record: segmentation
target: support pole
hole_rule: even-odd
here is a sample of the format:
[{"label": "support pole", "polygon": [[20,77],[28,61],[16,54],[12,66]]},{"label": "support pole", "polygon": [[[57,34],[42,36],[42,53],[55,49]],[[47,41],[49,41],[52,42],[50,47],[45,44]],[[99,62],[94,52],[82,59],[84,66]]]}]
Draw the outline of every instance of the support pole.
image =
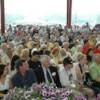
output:
[{"label": "support pole", "polygon": [[5,32],[5,11],[4,4],[4,0],[0,0],[0,25],[1,33],[4,34]]},{"label": "support pole", "polygon": [[71,23],[72,11],[72,0],[67,0],[67,27],[70,28],[71,28]]}]

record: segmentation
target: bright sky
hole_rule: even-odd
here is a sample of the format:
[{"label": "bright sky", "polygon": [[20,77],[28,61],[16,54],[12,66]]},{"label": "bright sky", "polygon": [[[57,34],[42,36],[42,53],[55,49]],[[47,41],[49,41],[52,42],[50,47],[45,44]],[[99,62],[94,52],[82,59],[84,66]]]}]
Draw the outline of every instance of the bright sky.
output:
[{"label": "bright sky", "polygon": [[76,13],[80,16],[87,16],[91,15],[100,14],[100,0],[73,0],[73,13]]},{"label": "bright sky", "polygon": [[[44,17],[48,15],[59,15],[66,16],[66,4],[67,0],[5,0],[5,6],[7,15],[8,14],[22,15],[26,17],[31,20],[31,19],[35,18],[33,19]],[[100,0],[73,0],[73,10],[72,8],[73,15],[77,15],[79,18],[84,17],[82,18],[91,17],[91,19],[94,14],[94,16],[98,14],[100,15]]]},{"label": "bright sky", "polygon": [[53,14],[57,13],[61,14],[65,13],[66,7],[65,9],[66,5],[66,0],[63,0],[63,3],[62,0],[6,0],[6,13],[7,13],[22,14],[26,16],[30,16],[28,15],[35,16],[43,16],[49,14]]}]

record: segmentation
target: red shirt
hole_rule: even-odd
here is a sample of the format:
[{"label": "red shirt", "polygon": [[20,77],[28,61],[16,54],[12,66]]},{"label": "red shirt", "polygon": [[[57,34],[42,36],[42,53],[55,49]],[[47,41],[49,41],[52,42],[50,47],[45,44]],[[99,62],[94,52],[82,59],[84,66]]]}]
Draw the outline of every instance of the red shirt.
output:
[{"label": "red shirt", "polygon": [[87,54],[89,48],[93,48],[93,46],[92,46],[88,43],[89,44],[85,44],[82,49],[82,53],[85,54]]},{"label": "red shirt", "polygon": [[95,54],[99,53],[100,55],[100,48],[94,48],[93,53],[94,51],[94,55]]}]

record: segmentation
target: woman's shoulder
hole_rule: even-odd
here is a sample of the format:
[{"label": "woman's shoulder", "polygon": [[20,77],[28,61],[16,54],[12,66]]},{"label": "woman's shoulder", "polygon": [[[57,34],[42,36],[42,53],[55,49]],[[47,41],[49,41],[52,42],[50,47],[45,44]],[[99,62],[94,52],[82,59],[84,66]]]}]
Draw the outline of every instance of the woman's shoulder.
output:
[{"label": "woman's shoulder", "polygon": [[62,74],[64,74],[66,72],[64,66],[60,66],[58,72]]}]

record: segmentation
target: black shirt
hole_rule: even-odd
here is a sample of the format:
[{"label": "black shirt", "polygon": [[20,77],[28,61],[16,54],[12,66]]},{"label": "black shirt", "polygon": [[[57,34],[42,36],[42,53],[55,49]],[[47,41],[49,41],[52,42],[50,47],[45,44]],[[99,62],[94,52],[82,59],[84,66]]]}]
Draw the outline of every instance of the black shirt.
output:
[{"label": "black shirt", "polygon": [[30,60],[28,62],[30,68],[32,68],[34,70],[38,68],[39,67],[41,67],[41,62],[39,61],[35,61],[37,62]]}]

